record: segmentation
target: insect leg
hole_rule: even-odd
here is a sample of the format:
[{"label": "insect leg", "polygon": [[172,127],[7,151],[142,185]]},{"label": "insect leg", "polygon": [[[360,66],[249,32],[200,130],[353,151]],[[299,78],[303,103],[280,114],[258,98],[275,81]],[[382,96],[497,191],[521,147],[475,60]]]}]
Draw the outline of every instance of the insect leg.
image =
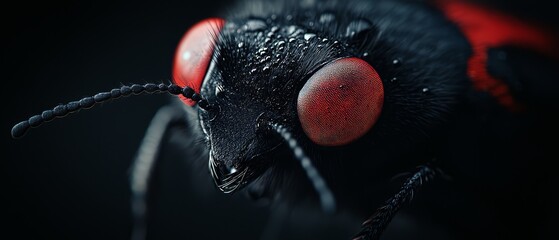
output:
[{"label": "insect leg", "polygon": [[147,198],[148,188],[150,184],[151,175],[155,165],[161,145],[167,132],[175,126],[180,125],[185,126],[187,121],[185,112],[177,107],[171,106],[164,106],[158,110],[151,122],[142,141],[139,149],[132,165],[131,172],[131,188],[132,194],[131,199],[131,203],[133,218],[132,240],[143,240],[146,234]]},{"label": "insect leg", "polygon": [[401,188],[399,192],[389,199],[387,200],[385,205],[377,209],[373,215],[363,223],[361,231],[354,237],[354,240],[378,240],[385,229],[400,208],[406,203],[412,200],[415,191],[417,191],[422,184],[432,179],[436,175],[436,171],[425,165],[418,168],[419,169],[412,177],[408,178]]}]

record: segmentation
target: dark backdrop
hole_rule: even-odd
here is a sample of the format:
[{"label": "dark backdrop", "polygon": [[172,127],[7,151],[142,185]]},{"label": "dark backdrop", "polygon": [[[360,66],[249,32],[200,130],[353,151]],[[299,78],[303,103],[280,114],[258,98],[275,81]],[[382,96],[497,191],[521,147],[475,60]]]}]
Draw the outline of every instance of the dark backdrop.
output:
[{"label": "dark backdrop", "polygon": [[[160,96],[145,96],[116,101],[80,113],[33,130],[24,138],[16,141],[8,136],[12,125],[47,108],[128,83],[158,82],[169,80],[175,46],[186,29],[198,20],[215,15],[227,1],[169,1],[163,2],[135,1],[105,2],[51,1],[43,3],[17,3],[13,6],[2,6],[2,100],[4,104],[1,130],[2,144],[1,175],[2,221],[1,239],[12,233],[18,239],[127,239],[131,228],[129,208],[128,168],[150,119],[158,108],[172,99]],[[170,147],[165,149],[165,161],[159,169],[156,211],[150,224],[150,235],[172,239],[218,239],[228,237],[256,239],[275,230],[267,227],[268,209],[245,201],[242,195],[225,195],[217,192],[208,180],[205,170],[181,160],[180,151]],[[502,8],[546,22],[554,26],[557,19],[549,6],[542,5],[544,1],[530,1],[530,6],[523,6],[524,1],[493,1]],[[338,222],[326,222],[320,227],[332,231],[328,236],[337,237],[347,235],[347,228]],[[289,227],[298,237],[315,236],[302,222]]]}]

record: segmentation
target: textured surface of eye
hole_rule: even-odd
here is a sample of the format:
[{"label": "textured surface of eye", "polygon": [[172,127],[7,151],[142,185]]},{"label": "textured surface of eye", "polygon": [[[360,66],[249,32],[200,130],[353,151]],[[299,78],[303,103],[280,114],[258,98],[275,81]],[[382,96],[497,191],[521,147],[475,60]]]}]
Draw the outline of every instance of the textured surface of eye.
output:
[{"label": "textured surface of eye", "polygon": [[[196,93],[200,93],[200,89],[212,58],[214,47],[215,49],[216,38],[223,26],[225,20],[218,18],[211,18],[202,21],[193,26],[182,38],[175,53],[173,68],[173,79],[176,84],[182,87],[188,86],[195,90]],[[193,106],[195,102],[180,95],[182,101],[188,105]]]},{"label": "textured surface of eye", "polygon": [[377,120],[381,112],[384,98],[384,92],[382,82],[376,71],[366,62],[357,58],[343,58],[327,64],[310,77],[299,93],[297,101],[297,109],[300,122],[305,133],[316,144],[324,146],[340,146],[345,145],[357,139],[367,133]]}]

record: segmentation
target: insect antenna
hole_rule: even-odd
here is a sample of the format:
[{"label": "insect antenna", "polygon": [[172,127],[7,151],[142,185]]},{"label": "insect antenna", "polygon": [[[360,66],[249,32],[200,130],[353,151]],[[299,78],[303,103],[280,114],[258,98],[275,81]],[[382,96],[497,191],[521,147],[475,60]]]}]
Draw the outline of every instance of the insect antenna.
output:
[{"label": "insect antenna", "polygon": [[96,104],[119,98],[133,95],[163,93],[167,92],[173,95],[181,95],[198,103],[198,106],[202,109],[209,110],[211,107],[208,102],[188,86],[184,88],[174,84],[160,84],[148,83],[143,85],[137,84],[116,88],[106,92],[102,92],[98,93],[93,96],[83,98],[77,101],[73,101],[66,104],[61,104],[50,110],[43,111],[42,113],[31,117],[27,120],[19,123],[14,126],[11,131],[12,138],[22,138],[28,130],[39,126],[45,122],[49,122],[57,118],[61,118],[83,109],[88,109],[92,107]]},{"label": "insect antenna", "polygon": [[292,151],[295,157],[300,163],[308,178],[311,182],[315,190],[318,194],[320,201],[322,209],[327,213],[333,213],[336,208],[336,204],[335,199],[333,194],[327,185],[324,179],[313,165],[309,157],[307,157],[303,150],[296,140],[288,130],[287,128],[280,124],[276,123],[268,123],[269,127],[282,137],[288,144]]}]

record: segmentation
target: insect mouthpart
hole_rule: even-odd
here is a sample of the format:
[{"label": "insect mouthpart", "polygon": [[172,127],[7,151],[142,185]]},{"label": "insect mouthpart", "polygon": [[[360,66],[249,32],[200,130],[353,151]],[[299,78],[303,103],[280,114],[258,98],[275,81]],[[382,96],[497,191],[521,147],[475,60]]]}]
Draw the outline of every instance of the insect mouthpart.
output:
[{"label": "insect mouthpart", "polygon": [[210,151],[208,164],[212,178],[213,178],[214,182],[219,189],[220,190],[225,193],[232,193],[242,188],[251,182],[262,174],[265,168],[261,166],[263,164],[256,164],[256,162],[262,162],[260,161],[251,161],[255,159],[253,158],[249,161],[245,161],[245,163],[237,165],[233,167],[227,167],[226,164],[220,163],[216,161],[214,155],[212,151]]}]

